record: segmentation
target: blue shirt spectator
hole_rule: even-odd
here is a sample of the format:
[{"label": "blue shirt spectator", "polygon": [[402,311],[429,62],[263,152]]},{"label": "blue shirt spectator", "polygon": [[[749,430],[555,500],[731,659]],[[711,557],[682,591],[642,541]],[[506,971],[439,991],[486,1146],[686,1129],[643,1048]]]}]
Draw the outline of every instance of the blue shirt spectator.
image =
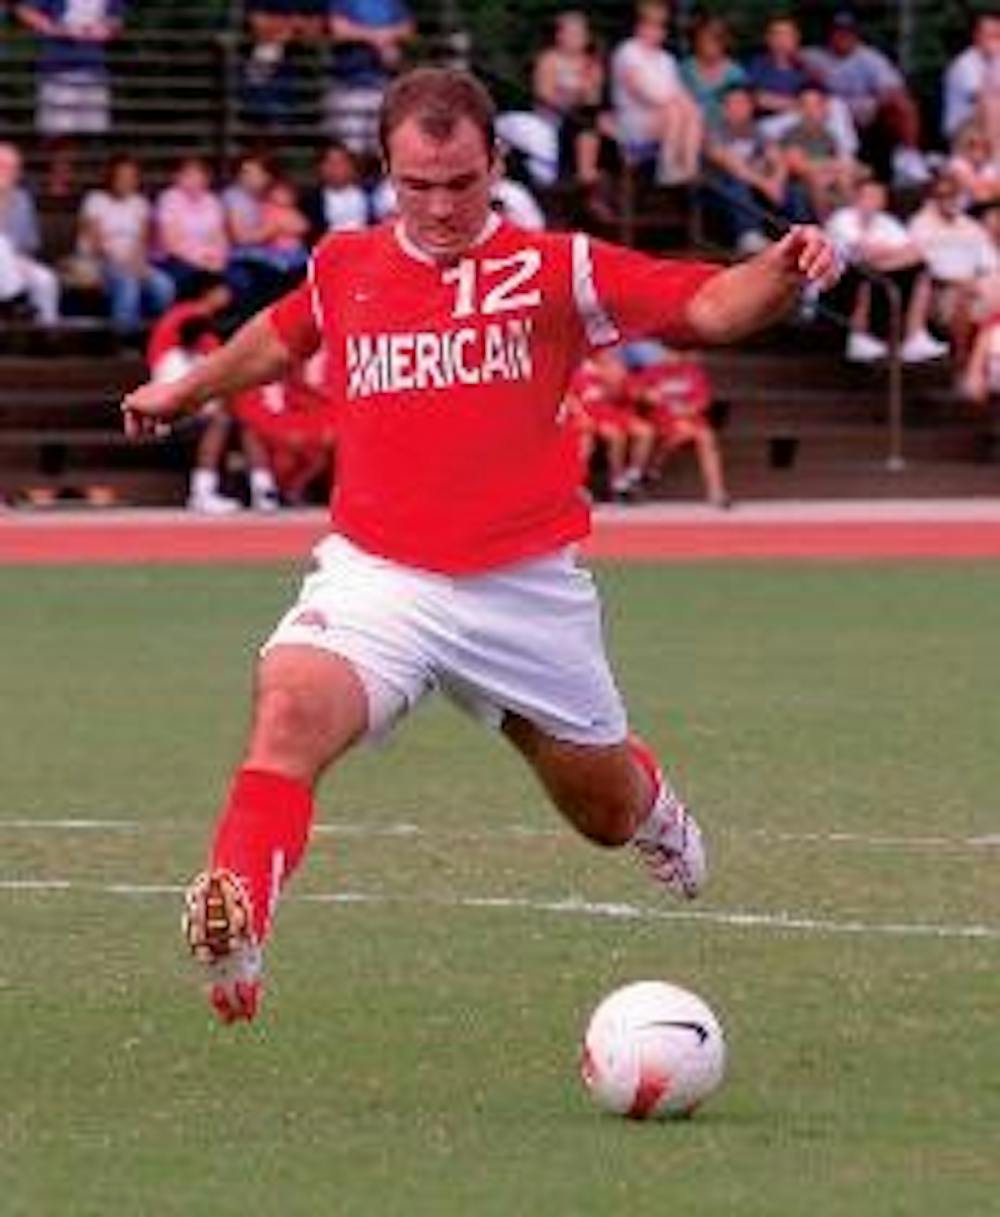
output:
[{"label": "blue shirt spectator", "polygon": [[79,133],[101,134],[109,130],[111,98],[107,82],[105,45],[119,35],[125,10],[125,0],[31,0],[16,7],[18,20],[40,38],[36,124],[41,133],[52,136]]},{"label": "blue shirt spectator", "polygon": [[413,17],[404,0],[329,0],[329,27],[333,45],[332,78],[325,102],[327,134],[356,154],[371,154],[377,150],[378,115],[384,90],[392,76],[401,67],[404,45],[416,33]]},{"label": "blue shirt spectator", "polygon": [[328,10],[334,42],[334,59],[333,72],[335,79],[354,87],[384,87],[400,62],[402,46],[413,34],[413,17],[404,0],[331,0]]},{"label": "blue shirt spectator", "polygon": [[21,22],[41,37],[41,44],[38,64],[41,71],[51,74],[84,72],[93,75],[103,75],[106,69],[104,45],[119,33],[124,14],[125,0],[31,0],[18,6],[16,11]]}]

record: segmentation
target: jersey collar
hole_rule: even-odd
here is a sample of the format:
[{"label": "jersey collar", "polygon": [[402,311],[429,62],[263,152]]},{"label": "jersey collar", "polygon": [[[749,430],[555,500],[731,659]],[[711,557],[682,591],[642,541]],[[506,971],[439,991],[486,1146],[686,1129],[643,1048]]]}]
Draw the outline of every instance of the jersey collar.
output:
[{"label": "jersey collar", "polygon": [[[394,236],[401,251],[414,260],[427,264],[434,265],[435,259],[418,247],[406,234],[403,221],[399,219],[394,226]],[[478,247],[492,238],[500,227],[501,217],[492,210],[479,234],[471,244],[470,248]]]}]

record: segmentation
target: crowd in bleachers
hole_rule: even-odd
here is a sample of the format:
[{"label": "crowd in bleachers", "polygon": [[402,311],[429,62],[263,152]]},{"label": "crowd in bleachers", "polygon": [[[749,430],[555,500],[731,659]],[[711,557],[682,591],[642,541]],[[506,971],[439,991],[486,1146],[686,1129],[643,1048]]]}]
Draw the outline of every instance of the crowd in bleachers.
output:
[{"label": "crowd in bleachers", "polygon": [[[859,274],[849,277],[839,299],[850,320],[845,357],[872,364],[891,354],[884,285],[889,280],[902,301],[901,358],[910,364],[952,357],[959,388],[980,398],[1000,383],[1000,94],[1000,11],[985,11],[974,20],[969,44],[944,71],[939,124],[927,126],[901,72],[848,10],[834,14],[821,44],[806,46],[797,19],[784,11],[768,19],[755,50],[737,48],[723,16],[701,15],[684,31],[673,30],[671,7],[657,0],[641,0],[627,37],[604,47],[584,10],[560,12],[524,83],[532,104],[502,113],[499,125],[513,171],[496,188],[496,206],[527,228],[546,224],[539,197],[559,183],[573,185],[597,224],[614,218],[616,185],[625,173],[687,191],[712,236],[739,256],[759,251],[790,221],[825,223]],[[288,288],[303,272],[311,245],[326,231],[376,223],[394,211],[391,183],[379,177],[377,118],[381,95],[418,33],[406,0],[250,0],[245,6],[247,41],[240,86],[248,117],[263,134],[295,122],[296,47],[323,43],[330,50],[320,129],[328,139],[309,173],[291,180],[274,161],[265,138],[217,178],[216,167],[196,155],[182,157],[161,189],[146,190],[141,162],[130,154],[109,160],[102,185],[79,196],[76,247],[59,267],[49,261],[17,146],[0,144],[0,316],[52,325],[60,319],[60,284],[101,294],[112,325],[125,341],[143,339],[149,325],[175,304],[200,297],[214,283],[229,291],[222,330]],[[126,0],[26,0],[15,7],[17,19],[38,38],[36,129],[42,138],[106,132],[113,107],[103,51],[129,20]],[[708,498],[724,502],[725,491],[709,471]],[[583,446],[602,433],[588,423]]]}]

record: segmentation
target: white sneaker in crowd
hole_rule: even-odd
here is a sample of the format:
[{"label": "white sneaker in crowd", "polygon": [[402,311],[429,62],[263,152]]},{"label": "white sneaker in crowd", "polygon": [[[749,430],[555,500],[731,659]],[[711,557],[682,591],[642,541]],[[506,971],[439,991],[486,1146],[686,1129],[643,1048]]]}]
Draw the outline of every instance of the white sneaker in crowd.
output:
[{"label": "white sneaker in crowd", "polygon": [[279,511],[282,505],[277,490],[265,490],[251,494],[251,506],[252,510],[265,513],[271,513]]},{"label": "white sneaker in crowd", "polygon": [[231,514],[240,510],[242,505],[236,500],[222,495],[216,492],[200,492],[190,494],[187,501],[187,509],[197,513],[217,516]]},{"label": "white sneaker in crowd", "polygon": [[892,171],[894,184],[901,187],[926,185],[932,176],[932,168],[926,156],[919,149],[910,147],[900,147],[895,150],[892,160]]},{"label": "white sneaker in crowd", "polygon": [[926,330],[921,330],[907,338],[902,345],[900,351],[901,358],[904,363],[913,364],[932,361],[946,357],[949,353],[949,344],[935,338]]},{"label": "white sneaker in crowd", "polygon": [[888,347],[886,343],[866,332],[851,332],[848,337],[845,353],[846,359],[850,362],[865,364],[872,363],[885,359],[888,354]]}]

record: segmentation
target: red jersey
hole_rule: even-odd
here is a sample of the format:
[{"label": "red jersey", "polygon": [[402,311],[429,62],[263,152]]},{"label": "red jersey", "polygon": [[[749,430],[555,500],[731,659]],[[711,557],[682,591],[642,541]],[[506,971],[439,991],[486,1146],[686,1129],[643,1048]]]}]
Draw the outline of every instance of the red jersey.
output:
[{"label": "red jersey", "polygon": [[[147,343],[147,364],[152,370],[167,351],[180,345],[180,336],[183,325],[191,318],[208,316],[205,306],[199,301],[188,301],[173,305],[159,318],[153,327]],[[198,341],[197,348],[200,353],[206,354],[222,345],[220,339],[214,334],[206,333]]]},{"label": "red jersey", "polygon": [[693,360],[676,360],[643,368],[631,374],[630,379],[633,400],[655,406],[674,418],[689,418],[703,415],[711,403],[712,392],[707,373],[699,363]]},{"label": "red jersey", "polygon": [[619,391],[610,386],[599,368],[595,368],[591,360],[585,360],[573,375],[567,390],[567,400],[572,408],[576,408],[582,415],[581,424],[589,420],[593,424],[608,423],[626,427],[633,412],[630,387],[624,380]]},{"label": "red jersey", "polygon": [[270,310],[280,340],[302,359],[323,345],[327,361],[327,388],[337,413],[338,475],[332,498],[333,527],[361,548],[405,564],[450,573],[480,572],[553,550],[587,534],[590,510],[579,485],[578,442],[560,407],[573,371],[588,350],[651,334],[678,345],[694,345],[698,338],[686,318],[686,305],[717,268],[699,263],[671,263],[593,240],[584,234],[529,232],[493,219],[478,242],[454,265],[440,266],[411,245],[398,224],[329,235],[315,249],[306,282]]}]

